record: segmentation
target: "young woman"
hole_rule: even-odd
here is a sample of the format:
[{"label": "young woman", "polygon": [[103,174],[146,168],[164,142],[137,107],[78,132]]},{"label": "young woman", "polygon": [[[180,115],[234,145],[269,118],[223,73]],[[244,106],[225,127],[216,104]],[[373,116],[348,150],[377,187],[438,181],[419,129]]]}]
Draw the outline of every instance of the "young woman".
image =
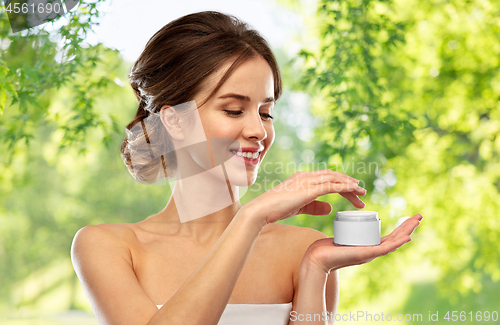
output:
[{"label": "young woman", "polygon": [[265,40],[255,31],[233,17],[215,12],[201,12],[182,17],[166,25],[151,38],[130,72],[130,81],[139,101],[139,107],[134,119],[127,127],[128,135],[122,146],[122,156],[132,175],[140,182],[153,183],[160,178],[176,178],[170,200],[162,211],[138,223],[89,225],[79,230],[74,239],[71,252],[73,264],[99,324],[324,324],[324,321],[306,322],[290,320],[290,313],[303,316],[336,312],[339,294],[338,268],[364,263],[393,251],[410,240],[410,236],[423,217],[416,215],[406,221],[376,247],[341,247],[334,244],[333,239],[314,229],[275,223],[296,214],[325,215],[333,211],[330,204],[315,200],[320,196],[337,192],[358,208],[364,208],[364,203],[358,198],[367,192],[356,179],[329,169],[311,172],[297,172],[284,182],[242,206],[239,200],[239,189],[255,182],[259,165],[274,141],[272,110],[281,93],[281,80],[276,61]]}]

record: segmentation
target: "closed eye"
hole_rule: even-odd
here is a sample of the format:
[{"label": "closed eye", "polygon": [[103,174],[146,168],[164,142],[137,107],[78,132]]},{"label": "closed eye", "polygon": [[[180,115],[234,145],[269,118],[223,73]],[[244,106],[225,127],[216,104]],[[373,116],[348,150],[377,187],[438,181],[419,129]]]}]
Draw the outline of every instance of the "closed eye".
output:
[{"label": "closed eye", "polygon": [[241,111],[225,110],[224,111],[227,115],[236,116],[240,115],[243,112]]},{"label": "closed eye", "polygon": [[265,117],[267,119],[273,119],[273,117],[269,114],[265,113],[261,113],[261,116]]},{"label": "closed eye", "polygon": [[[224,111],[226,115],[235,116],[239,116],[242,112],[243,111],[226,110],[224,110]],[[265,118],[265,120],[273,119],[273,118],[270,114],[264,113],[260,113],[261,117]]]}]

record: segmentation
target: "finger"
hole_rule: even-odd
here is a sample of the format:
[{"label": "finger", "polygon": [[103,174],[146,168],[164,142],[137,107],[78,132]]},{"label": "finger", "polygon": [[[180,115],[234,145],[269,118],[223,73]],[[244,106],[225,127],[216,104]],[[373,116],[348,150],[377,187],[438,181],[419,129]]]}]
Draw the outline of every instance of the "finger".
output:
[{"label": "finger", "polygon": [[365,189],[362,187],[358,185],[358,187],[352,192],[355,194],[359,196],[362,196],[366,194],[367,193],[366,189]]},{"label": "finger", "polygon": [[328,185],[331,187],[331,191],[335,193],[340,193],[359,192],[363,192],[359,186],[354,182],[350,181],[335,181],[331,182],[327,182],[323,184]]},{"label": "finger", "polygon": [[352,193],[346,192],[348,193],[338,193],[342,196],[350,201],[355,207],[359,208],[363,208],[365,207],[365,203],[354,194]]},{"label": "finger", "polygon": [[366,195],[366,190],[358,185],[357,183],[350,180],[343,180],[339,179],[333,175],[321,174],[317,173],[315,177],[310,177],[307,181],[307,187],[308,195],[312,194],[316,197],[332,193],[341,193],[347,195],[342,195],[346,198],[357,208],[364,208],[365,206],[362,200],[360,200],[356,194],[361,195]]},{"label": "finger", "polygon": [[325,170],[306,172],[302,174],[305,177],[318,180],[322,183],[326,181],[331,182],[339,183],[340,182],[353,182],[356,186],[360,181],[356,179],[345,174],[333,171],[329,169],[325,169]]},{"label": "finger", "polygon": [[381,244],[385,242],[385,241],[390,239],[391,237],[388,236],[390,235],[386,236],[385,236],[381,238]]},{"label": "finger", "polygon": [[388,254],[396,250],[403,245],[411,241],[411,240],[410,236],[402,236],[390,241],[386,242],[389,250]]},{"label": "finger", "polygon": [[406,243],[412,241],[410,236],[423,218],[423,215],[418,214],[407,220],[399,227],[395,230],[389,235],[381,238],[381,243],[378,247],[382,246],[384,248],[380,251],[386,253],[383,255],[393,252]]},{"label": "finger", "polygon": [[410,235],[402,233],[395,234],[394,232],[390,234],[381,238],[381,244],[388,242],[392,243],[395,242],[403,240],[403,241],[407,240],[411,240],[411,239]]},{"label": "finger", "polygon": [[423,217],[421,215],[417,214],[403,222],[401,225],[394,230],[387,236],[386,235],[384,241],[385,240],[393,238],[400,236],[410,236],[413,232],[419,225]]},{"label": "finger", "polygon": [[315,200],[302,207],[297,214],[321,215],[326,215],[330,214],[333,208],[332,207],[330,203],[316,200]]},{"label": "finger", "polygon": [[422,220],[422,216],[418,214],[417,214],[412,217],[406,220],[389,234],[390,235],[384,236],[388,238],[389,238],[397,236],[402,233],[410,232],[408,233],[411,234],[416,227],[420,224],[420,220]]},{"label": "finger", "polygon": [[[308,194],[313,193],[316,197],[332,193],[344,193],[353,192],[359,187],[356,183],[352,181],[338,179],[329,175],[323,175],[313,178],[309,178],[304,185],[307,185],[303,188],[308,190]],[[299,186],[304,181],[300,181],[296,184]],[[363,191],[358,190],[359,193],[363,193]]]},{"label": "finger", "polygon": [[377,256],[386,255],[397,250],[400,247],[406,243],[411,241],[411,239],[409,236],[405,237],[402,236],[397,238],[391,239],[385,239],[381,244],[377,246],[372,246],[376,248],[376,252]]},{"label": "finger", "polygon": [[319,170],[310,172],[313,174],[328,174],[336,176],[336,177],[345,179],[353,181],[357,183],[359,183],[359,180],[350,176],[349,175],[338,172],[332,170],[327,168],[328,169]]},{"label": "finger", "polygon": [[325,177],[322,182],[327,182],[332,183],[332,185],[334,189],[337,193],[346,192],[353,192],[357,195],[365,195],[367,190],[357,184],[359,183],[349,180],[344,180],[344,181],[337,179],[333,177]]},{"label": "finger", "polygon": [[415,229],[419,226],[421,219],[422,221],[422,216],[418,214],[410,218],[405,221],[398,227],[393,231],[396,235],[403,234],[408,235],[408,236],[412,234]]},{"label": "finger", "polygon": [[332,188],[333,192],[339,193],[344,192],[353,192],[355,191],[360,194],[365,192],[363,188],[359,186],[357,182],[347,179],[340,179],[334,176],[330,175],[323,175],[321,179],[319,180],[323,183],[321,184],[326,184]]}]

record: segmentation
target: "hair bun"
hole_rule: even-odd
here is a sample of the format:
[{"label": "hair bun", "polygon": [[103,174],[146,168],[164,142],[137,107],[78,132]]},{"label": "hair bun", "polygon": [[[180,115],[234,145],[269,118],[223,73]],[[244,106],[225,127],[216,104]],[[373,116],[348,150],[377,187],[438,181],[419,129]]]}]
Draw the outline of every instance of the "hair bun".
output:
[{"label": "hair bun", "polygon": [[125,130],[127,135],[122,144],[121,148],[122,158],[129,171],[134,178],[141,183],[150,184],[154,183],[159,179],[171,178],[176,167],[176,158],[173,144],[169,135],[157,114],[152,114],[146,118],[142,119],[133,125],[129,130],[128,126]]}]

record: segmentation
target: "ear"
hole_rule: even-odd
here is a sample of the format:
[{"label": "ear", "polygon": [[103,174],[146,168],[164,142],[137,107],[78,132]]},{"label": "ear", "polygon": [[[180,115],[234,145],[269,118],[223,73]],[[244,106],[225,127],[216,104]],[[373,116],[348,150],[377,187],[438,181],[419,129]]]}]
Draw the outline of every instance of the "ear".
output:
[{"label": "ear", "polygon": [[175,110],[169,105],[163,105],[160,111],[160,118],[164,126],[172,138],[182,141],[185,137],[182,128],[179,118]]}]

